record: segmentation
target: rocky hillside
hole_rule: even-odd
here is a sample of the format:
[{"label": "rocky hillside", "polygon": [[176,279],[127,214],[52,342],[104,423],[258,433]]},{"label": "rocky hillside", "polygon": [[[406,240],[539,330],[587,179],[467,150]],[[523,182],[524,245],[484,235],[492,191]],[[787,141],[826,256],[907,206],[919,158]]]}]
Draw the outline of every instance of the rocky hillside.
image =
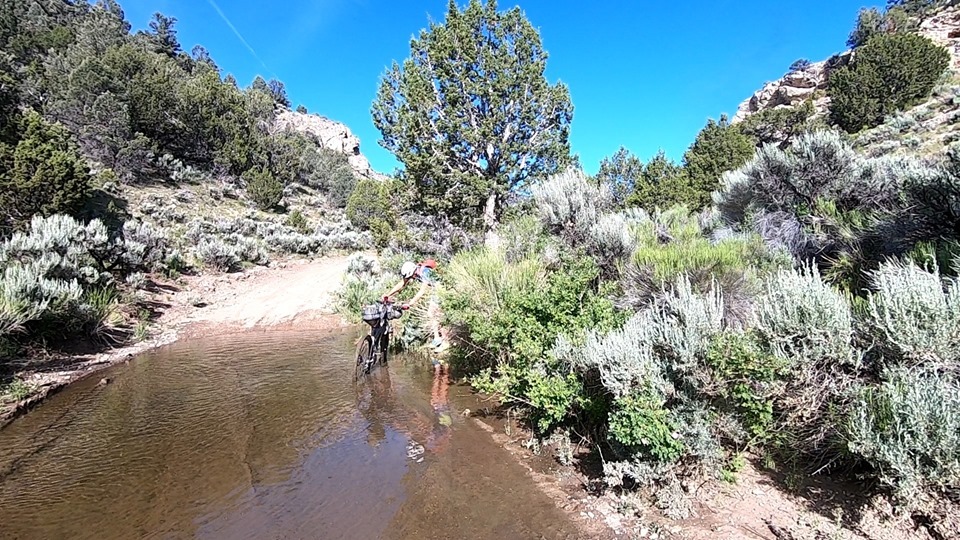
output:
[{"label": "rocky hillside", "polygon": [[[740,104],[732,122],[738,122],[753,114],[764,110],[795,106],[812,98],[817,113],[825,113],[830,101],[826,93],[830,72],[847,64],[853,53],[848,50],[823,61],[812,63],[804,68],[788,73],[779,79],[768,83],[750,97]],[[918,33],[945,47],[952,57],[951,66],[954,72],[960,71],[960,6],[946,9],[932,15],[921,22]]]},{"label": "rocky hillside", "polygon": [[279,131],[289,128],[297,132],[311,136],[320,146],[346,155],[355,173],[361,177],[378,179],[385,176],[374,170],[367,159],[362,153],[360,147],[360,141],[346,125],[316,114],[307,114],[289,110],[279,111],[276,117],[276,126]]}]

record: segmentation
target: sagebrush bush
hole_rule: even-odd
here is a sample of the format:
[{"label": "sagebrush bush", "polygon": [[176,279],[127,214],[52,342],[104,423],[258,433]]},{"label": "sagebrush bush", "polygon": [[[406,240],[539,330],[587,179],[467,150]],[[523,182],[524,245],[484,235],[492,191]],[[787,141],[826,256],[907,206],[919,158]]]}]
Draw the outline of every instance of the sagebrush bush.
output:
[{"label": "sagebrush bush", "polygon": [[589,330],[581,343],[562,333],[556,341],[551,353],[554,357],[582,373],[596,371],[605,390],[615,398],[626,397],[639,388],[655,391],[661,396],[671,395],[675,391],[667,374],[665,360],[653,350],[659,339],[655,317],[652,310],[644,310],[629,318],[621,329],[605,332]]},{"label": "sagebrush bush", "polygon": [[498,232],[501,247],[508,262],[520,261],[539,254],[545,248],[547,241],[542,222],[537,216],[527,214],[518,216],[502,224]]},{"label": "sagebrush bush", "polygon": [[201,263],[219,270],[228,272],[237,270],[241,261],[234,249],[221,240],[214,238],[204,238],[194,247],[194,253]]},{"label": "sagebrush bush", "polygon": [[240,262],[247,262],[259,265],[265,264],[269,262],[269,255],[261,242],[253,238],[237,235],[229,235],[229,241],[233,246],[233,250]]},{"label": "sagebrush bush", "polygon": [[845,297],[823,281],[818,270],[811,265],[795,270],[781,270],[766,280],[764,292],[757,301],[755,314],[757,330],[781,358],[803,363],[835,362],[841,364],[857,364],[860,359],[853,345],[854,320],[850,305]]},{"label": "sagebrush bush", "polygon": [[755,332],[769,353],[784,361],[783,387],[774,397],[777,434],[786,458],[811,468],[836,461],[838,457],[838,411],[845,410],[848,394],[861,372],[863,352],[854,346],[854,320],[850,304],[844,295],[824,282],[815,267],[807,266],[796,270],[783,270],[770,277],[765,284],[765,291],[756,302]]},{"label": "sagebrush bush", "polygon": [[604,215],[589,229],[587,239],[587,251],[605,268],[615,268],[627,260],[637,246],[638,242],[634,227],[638,223],[637,212],[619,212]]},{"label": "sagebrush bush", "polygon": [[925,364],[936,366],[953,366],[960,360],[960,285],[952,280],[945,284],[936,266],[928,272],[913,263],[886,262],[872,276],[876,293],[869,295],[870,321],[879,334],[877,338],[884,346],[886,354],[885,362],[906,367]]},{"label": "sagebrush bush", "polygon": [[123,243],[123,260],[128,270],[133,271],[151,271],[157,268],[159,264],[166,256],[169,241],[163,232],[148,223],[131,220],[125,222],[122,229]]},{"label": "sagebrush bush", "polygon": [[552,351],[553,356],[581,372],[597,371],[606,391],[616,398],[621,398],[641,389],[663,397],[672,396],[680,388],[697,388],[705,384],[705,358],[712,338],[722,330],[723,299],[719,291],[713,288],[705,294],[694,293],[688,280],[680,278],[670,290],[662,302],[642,310],[626,321],[622,328],[607,332],[592,330],[587,332],[580,345],[571,337],[564,335],[558,338]]},{"label": "sagebrush bush", "polygon": [[582,171],[574,168],[568,169],[531,188],[534,203],[547,230],[562,237],[572,244],[579,244],[589,237],[591,229],[612,205],[613,197],[608,185],[596,183],[584,175]]},{"label": "sagebrush bush", "polygon": [[163,239],[154,229],[132,222],[125,224],[123,232],[127,237],[110,238],[104,224],[96,219],[84,225],[69,216],[55,215],[47,218],[35,216],[28,231],[14,234],[0,245],[0,268],[2,272],[0,325],[5,333],[23,330],[33,323],[34,330],[42,330],[38,325],[60,334],[83,332],[113,341],[123,337],[114,331],[121,318],[116,307],[116,285],[126,273],[154,264],[163,251]]},{"label": "sagebrush bush", "polygon": [[960,490],[960,385],[955,374],[941,374],[933,371],[895,370],[888,373],[885,381],[878,386],[865,388],[849,410],[845,430],[849,450],[863,459],[873,467],[882,483],[891,488],[903,505],[910,509],[924,509],[931,501],[931,495],[942,495]]},{"label": "sagebrush bush", "polygon": [[952,227],[960,223],[951,221],[951,197],[942,180],[951,176],[948,170],[919,158],[898,156],[873,158],[859,156],[836,132],[814,132],[799,137],[793,146],[784,151],[768,146],[757,152],[756,158],[737,171],[725,175],[723,188],[714,197],[725,220],[739,229],[756,231],[771,248],[787,250],[799,264],[813,259],[824,271],[824,276],[851,294],[862,295],[868,284],[864,277],[885,259],[906,253],[918,242],[953,237]]},{"label": "sagebrush bush", "polygon": [[105,226],[98,220],[83,224],[68,216],[58,214],[47,218],[36,216],[32,219],[28,231],[14,234],[0,245],[0,266],[33,265],[39,275],[49,279],[74,280],[87,284],[104,284],[113,279],[105,268],[118,253],[115,243],[111,242]]},{"label": "sagebrush bush", "polygon": [[380,266],[376,258],[370,256],[363,253],[352,253],[347,260],[347,274],[357,279],[362,279],[374,276],[380,274]]},{"label": "sagebrush bush", "polygon": [[84,291],[76,279],[68,280],[58,279],[47,274],[52,265],[41,260],[26,264],[7,265],[4,269],[0,281],[0,336],[22,331],[28,323],[66,312],[82,297]]}]

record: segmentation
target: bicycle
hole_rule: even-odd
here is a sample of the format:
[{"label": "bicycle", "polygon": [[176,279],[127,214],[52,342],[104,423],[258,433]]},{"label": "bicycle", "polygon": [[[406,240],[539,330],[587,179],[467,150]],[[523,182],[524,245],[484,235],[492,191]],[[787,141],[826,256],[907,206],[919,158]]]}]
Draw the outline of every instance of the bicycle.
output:
[{"label": "bicycle", "polygon": [[396,308],[392,302],[377,302],[364,307],[362,311],[362,318],[370,327],[369,333],[358,343],[354,381],[358,380],[365,375],[376,365],[385,365],[387,361],[387,355],[390,335],[392,331],[390,321],[401,318],[404,307]]}]

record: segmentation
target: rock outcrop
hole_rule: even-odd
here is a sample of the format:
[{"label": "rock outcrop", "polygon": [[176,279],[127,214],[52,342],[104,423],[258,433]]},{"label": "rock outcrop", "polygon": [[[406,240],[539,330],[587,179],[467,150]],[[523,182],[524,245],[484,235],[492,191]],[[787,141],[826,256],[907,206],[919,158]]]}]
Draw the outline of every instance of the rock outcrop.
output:
[{"label": "rock outcrop", "polygon": [[359,140],[346,125],[315,114],[308,114],[287,110],[277,112],[275,127],[279,130],[289,129],[312,136],[320,146],[346,155],[351,166],[359,176],[378,179],[385,176],[374,170],[365,156],[361,153]]},{"label": "rock outcrop", "polygon": [[919,33],[946,48],[951,56],[951,68],[960,70],[960,8],[949,8],[932,15],[921,23]]},{"label": "rock outcrop", "polygon": [[737,123],[752,114],[767,109],[795,106],[809,99],[813,99],[816,111],[825,111],[830,99],[825,94],[828,84],[829,76],[832,71],[847,64],[851,56],[851,52],[847,51],[828,60],[812,63],[802,69],[788,73],[780,79],[768,83],[740,105],[732,121]]},{"label": "rock outcrop", "polygon": [[[826,113],[830,98],[825,95],[828,84],[829,76],[832,71],[847,64],[853,56],[853,51],[846,51],[833,57],[829,60],[813,63],[804,69],[789,73],[777,80],[768,83],[740,105],[732,120],[737,123],[752,114],[768,109],[793,106],[812,98],[817,113]],[[945,47],[951,56],[951,67],[955,70],[960,70],[960,7],[951,7],[932,14],[921,22],[918,33]]]}]

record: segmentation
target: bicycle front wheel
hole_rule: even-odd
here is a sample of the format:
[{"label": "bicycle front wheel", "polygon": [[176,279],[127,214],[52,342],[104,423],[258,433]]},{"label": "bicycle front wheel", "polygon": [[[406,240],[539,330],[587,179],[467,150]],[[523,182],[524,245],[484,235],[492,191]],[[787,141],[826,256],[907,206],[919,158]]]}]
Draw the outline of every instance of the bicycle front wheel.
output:
[{"label": "bicycle front wheel", "polygon": [[355,380],[358,380],[369,372],[372,363],[373,347],[373,339],[370,335],[366,335],[358,346],[356,357]]}]

